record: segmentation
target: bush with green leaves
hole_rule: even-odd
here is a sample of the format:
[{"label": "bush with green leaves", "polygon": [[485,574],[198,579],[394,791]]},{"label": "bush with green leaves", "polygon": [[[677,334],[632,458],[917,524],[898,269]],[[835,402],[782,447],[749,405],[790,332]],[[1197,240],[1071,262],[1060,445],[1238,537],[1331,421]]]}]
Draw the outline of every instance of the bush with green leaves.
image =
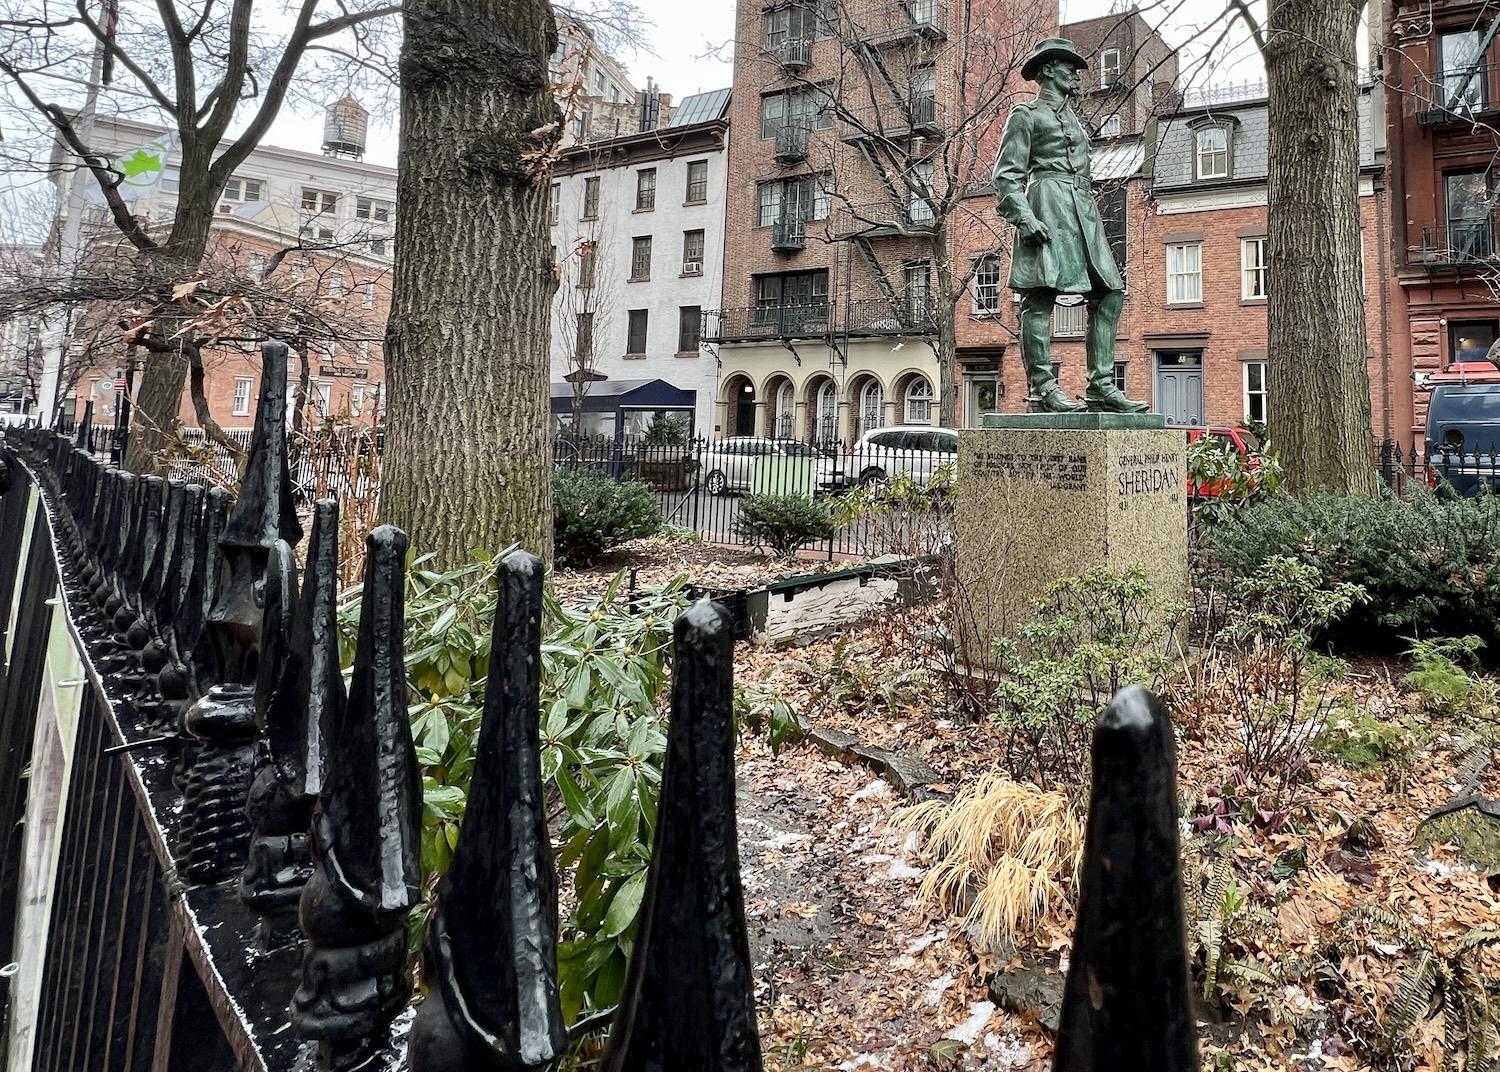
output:
[{"label": "bush with green leaves", "polygon": [[753,494],[742,499],[734,523],[734,532],[753,543],[767,548],[778,557],[791,557],[802,547],[810,543],[831,538],[835,529],[828,508],[801,496]]},{"label": "bush with green leaves", "polygon": [[[625,593],[623,572],[595,599],[582,606],[564,606],[548,595],[544,601],[540,721],[541,767],[550,827],[562,847],[557,859],[566,909],[560,931],[559,966],[564,1011],[572,1021],[584,1010],[611,1007],[620,997],[654,833],[666,739],[665,705],[674,618],[686,607],[685,578],[663,587]],[[492,561],[483,559],[439,574],[416,562],[409,571],[405,642],[412,728],[423,777],[422,865],[429,899],[418,914],[415,942],[431,912],[432,877],[447,871],[462,821],[482,713],[496,600]],[[359,589],[348,592],[340,615],[346,658],[351,658],[359,607]]]},{"label": "bush with green leaves", "polygon": [[912,558],[938,553],[951,544],[953,537],[952,517],[955,465],[943,462],[925,480],[900,471],[884,480],[863,482],[832,499],[830,510],[834,525],[848,528],[851,536],[871,554],[892,554]]},{"label": "bush with green leaves", "polygon": [[1234,578],[1257,577],[1273,557],[1291,558],[1315,570],[1322,588],[1346,582],[1360,586],[1369,598],[1351,603],[1328,624],[1332,639],[1361,645],[1397,643],[1403,637],[1477,633],[1493,650],[1500,639],[1500,495],[1450,500],[1419,491],[1405,498],[1367,498],[1318,493],[1301,499],[1280,495],[1248,507],[1211,530],[1206,537],[1210,559]]},{"label": "bush with green leaves", "polygon": [[1252,465],[1251,460],[1239,452],[1231,442],[1221,436],[1204,434],[1188,445],[1186,455],[1187,475],[1200,491],[1193,503],[1194,520],[1214,524],[1227,520],[1249,505],[1266,500],[1279,489],[1282,479],[1282,467],[1267,443]]},{"label": "bush with green leaves", "polygon": [[1055,788],[1081,799],[1086,790],[1092,729],[1098,716],[1119,689],[1132,682],[1158,692],[1174,666],[1175,630],[1186,608],[1157,597],[1141,568],[1121,573],[1097,567],[1085,575],[1055,581],[1035,605],[1033,618],[1022,628],[1018,639],[997,640],[994,649],[1003,676],[996,688],[992,720],[1009,732],[1004,766],[1014,778],[1035,780],[1044,788]]},{"label": "bush with green leaves", "polygon": [[642,440],[645,445],[657,447],[682,445],[687,441],[688,423],[686,417],[674,417],[666,413],[657,413],[652,419],[643,433]]},{"label": "bush with green leaves", "polygon": [[576,567],[587,567],[607,551],[623,543],[655,534],[662,524],[656,497],[644,483],[617,479],[592,471],[573,469],[556,469],[553,475],[554,553],[559,563]]},{"label": "bush with green leaves", "polygon": [[1491,682],[1479,675],[1479,653],[1485,644],[1478,636],[1467,635],[1460,637],[1435,637],[1412,640],[1407,653],[1414,668],[1401,678],[1403,685],[1418,692],[1428,710],[1441,715],[1458,715],[1492,711],[1496,702],[1495,690]]}]

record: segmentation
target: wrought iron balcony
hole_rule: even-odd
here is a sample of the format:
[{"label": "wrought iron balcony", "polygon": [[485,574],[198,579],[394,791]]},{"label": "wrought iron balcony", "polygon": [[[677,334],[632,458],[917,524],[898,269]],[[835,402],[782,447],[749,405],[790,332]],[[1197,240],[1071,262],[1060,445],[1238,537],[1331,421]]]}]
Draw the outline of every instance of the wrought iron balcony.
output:
[{"label": "wrought iron balcony", "polygon": [[1447,221],[1446,227],[1423,228],[1420,244],[1409,247],[1408,256],[1410,262],[1436,268],[1459,269],[1467,267],[1493,267],[1500,259],[1497,250],[1494,218],[1488,217],[1472,219],[1455,219]]},{"label": "wrought iron balcony", "polygon": [[825,337],[834,329],[829,303],[822,301],[808,304],[766,305],[725,309],[705,312],[702,330],[703,341],[713,343]]},{"label": "wrought iron balcony", "polygon": [[852,299],[844,304],[843,333],[852,336],[926,335],[936,333],[936,305],[925,295],[908,294],[891,297]]},{"label": "wrought iron balcony", "polygon": [[797,252],[805,248],[805,222],[799,216],[788,214],[775,221],[770,248],[776,252]]},{"label": "wrought iron balcony", "polygon": [[905,138],[916,135],[932,138],[942,137],[948,128],[945,104],[927,93],[905,99],[893,98],[878,105],[840,110],[841,130],[839,136],[848,143],[877,138]]},{"label": "wrought iron balcony", "polygon": [[876,9],[865,18],[861,39],[872,46],[883,47],[921,40],[946,40],[949,11],[946,4],[936,0],[886,0],[876,5]]},{"label": "wrought iron balcony", "polygon": [[785,122],[776,130],[774,152],[776,161],[785,165],[806,160],[808,153],[809,125],[803,122]]},{"label": "wrought iron balcony", "polygon": [[916,237],[921,238],[930,237],[935,229],[935,221],[933,209],[926,201],[913,198],[904,203],[891,200],[841,207],[838,211],[831,230],[831,236],[836,240]]},{"label": "wrought iron balcony", "polygon": [[1412,87],[1411,94],[1416,103],[1416,119],[1420,126],[1437,126],[1451,124],[1468,124],[1492,119],[1500,114],[1500,106],[1493,102],[1490,93],[1492,64],[1481,64],[1475,68],[1472,76],[1466,80],[1463,73],[1445,74],[1433,83],[1422,80]]},{"label": "wrought iron balcony", "polygon": [[811,64],[812,38],[792,36],[770,50],[773,57],[788,71],[797,72],[805,69]]}]

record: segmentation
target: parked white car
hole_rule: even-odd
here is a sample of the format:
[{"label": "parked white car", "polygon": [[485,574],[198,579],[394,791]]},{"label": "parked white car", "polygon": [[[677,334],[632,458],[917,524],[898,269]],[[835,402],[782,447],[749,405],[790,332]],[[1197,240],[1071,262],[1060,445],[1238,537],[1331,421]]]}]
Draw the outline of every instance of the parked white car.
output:
[{"label": "parked white car", "polygon": [[957,470],[958,433],[955,429],[929,426],[895,426],[873,430],[862,435],[838,461],[830,486],[845,486],[856,483],[870,483],[903,474],[924,483],[942,466]]},{"label": "parked white car", "polygon": [[[815,460],[815,481],[822,477],[822,463],[825,459],[812,447],[799,442],[761,437],[730,437],[707,445],[701,456],[702,485],[713,495],[750,492],[757,465],[767,468],[762,459],[807,458]],[[777,475],[780,471],[774,459],[770,464],[770,490],[774,493],[799,493],[796,467],[787,465],[784,487],[778,487]]]}]

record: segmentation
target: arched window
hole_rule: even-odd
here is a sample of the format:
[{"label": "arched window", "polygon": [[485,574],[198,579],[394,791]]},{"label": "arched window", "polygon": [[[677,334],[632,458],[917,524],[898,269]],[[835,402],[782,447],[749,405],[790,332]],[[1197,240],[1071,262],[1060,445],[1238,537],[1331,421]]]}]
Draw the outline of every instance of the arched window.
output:
[{"label": "arched window", "polygon": [[882,427],[884,423],[883,391],[880,382],[871,378],[860,391],[859,430],[860,434]]},{"label": "arched window", "polygon": [[836,438],[837,407],[836,390],[832,380],[825,380],[818,389],[816,400],[816,416],[815,439],[820,442],[829,442]]},{"label": "arched window", "polygon": [[904,396],[905,424],[925,424],[930,422],[930,412],[933,395],[931,384],[926,377],[918,375],[911,378],[907,385]]},{"label": "arched window", "polygon": [[784,380],[776,388],[773,396],[775,417],[773,432],[775,438],[790,439],[794,434],[794,390],[790,381]]}]

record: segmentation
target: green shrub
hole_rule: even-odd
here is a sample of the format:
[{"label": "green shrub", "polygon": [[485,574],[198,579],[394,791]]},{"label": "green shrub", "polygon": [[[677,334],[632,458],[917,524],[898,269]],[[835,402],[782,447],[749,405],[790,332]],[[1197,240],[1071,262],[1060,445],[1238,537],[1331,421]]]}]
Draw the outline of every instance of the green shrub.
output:
[{"label": "green shrub", "polygon": [[1500,496],[1444,500],[1420,491],[1409,498],[1368,499],[1322,493],[1298,500],[1284,495],[1250,506],[1207,534],[1209,556],[1234,577],[1258,576],[1272,557],[1290,557],[1316,570],[1325,589],[1343,581],[1361,586],[1369,598],[1352,604],[1329,625],[1334,639],[1392,644],[1402,637],[1478,633],[1493,650],[1500,637]]},{"label": "green shrub", "polygon": [[1194,500],[1193,509],[1195,520],[1215,524],[1227,520],[1246,507],[1265,500],[1276,492],[1282,482],[1282,467],[1267,443],[1255,467],[1224,437],[1205,434],[1188,445],[1186,453],[1186,464],[1189,477],[1199,488],[1213,491]]},{"label": "green shrub", "polygon": [[1415,668],[1402,678],[1402,684],[1420,693],[1427,708],[1436,714],[1459,714],[1493,706],[1495,690],[1483,679],[1470,672],[1477,667],[1479,650],[1484,646],[1479,636],[1467,635],[1462,637],[1414,639],[1407,653]]},{"label": "green shrub", "polygon": [[[666,741],[665,706],[674,619],[687,606],[684,577],[664,587],[626,591],[624,572],[615,576],[601,596],[581,606],[563,606],[549,594],[544,599],[540,707],[542,789],[555,814],[551,823],[564,898],[558,957],[563,1009],[571,1022],[584,1010],[614,1007],[620,998],[653,839]],[[409,571],[405,619],[405,663],[411,690],[409,713],[423,779],[422,866],[425,876],[444,873],[449,867],[464,813],[484,701],[496,602],[493,561],[483,559],[443,573],[432,572],[417,561]],[[351,660],[359,610],[357,588],[340,608],[341,641],[346,664]],[[412,941],[418,944],[433,909],[434,883],[426,881]]]},{"label": "green shrub", "polygon": [[1399,724],[1382,722],[1366,712],[1353,711],[1347,708],[1336,708],[1329,717],[1326,726],[1315,743],[1317,748],[1355,770],[1368,771],[1376,769],[1385,761],[1402,757],[1411,750],[1409,730]]},{"label": "green shrub", "polygon": [[797,496],[767,495],[750,495],[741,500],[739,512],[734,524],[735,533],[748,540],[767,547],[778,557],[789,557],[803,546],[813,541],[829,539],[835,530],[829,512],[824,506]]},{"label": "green shrub", "polygon": [[625,542],[655,534],[660,528],[660,514],[655,497],[647,486],[638,482],[618,480],[602,474],[585,470],[559,469],[553,473],[554,553],[558,563],[578,567],[588,566],[606,551]]}]

